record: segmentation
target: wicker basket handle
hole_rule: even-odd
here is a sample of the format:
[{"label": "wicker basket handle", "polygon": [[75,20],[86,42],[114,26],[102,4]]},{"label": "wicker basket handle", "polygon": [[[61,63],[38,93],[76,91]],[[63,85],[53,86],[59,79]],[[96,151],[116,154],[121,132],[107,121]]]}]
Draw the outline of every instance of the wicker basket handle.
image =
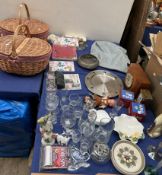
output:
[{"label": "wicker basket handle", "polygon": [[17,56],[16,49],[17,49],[15,45],[16,45],[16,39],[20,32],[24,34],[28,37],[30,37],[30,32],[28,26],[24,24],[20,24],[22,25],[18,25],[14,33],[12,43],[12,51],[11,55],[12,57],[16,57]]},{"label": "wicker basket handle", "polygon": [[19,20],[19,25],[22,24],[22,8],[25,9],[28,21],[29,19],[30,21],[30,15],[29,10],[27,4],[23,3],[22,2],[19,6],[18,12]]}]

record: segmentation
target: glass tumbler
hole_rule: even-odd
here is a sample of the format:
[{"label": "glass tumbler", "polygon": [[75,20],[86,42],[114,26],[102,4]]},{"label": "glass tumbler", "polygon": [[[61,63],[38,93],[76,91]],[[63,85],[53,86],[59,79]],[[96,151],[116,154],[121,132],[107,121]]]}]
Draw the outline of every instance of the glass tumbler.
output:
[{"label": "glass tumbler", "polygon": [[73,107],[73,109],[74,115],[76,119],[81,119],[81,118],[83,114],[83,107],[81,106],[75,106],[77,107]]},{"label": "glass tumbler", "polygon": [[88,119],[90,123],[95,123],[97,116],[97,110],[93,109],[90,109],[88,115]]},{"label": "glass tumbler", "polygon": [[70,129],[73,128],[73,127],[76,123],[76,117],[75,119],[74,115],[72,111],[68,109],[69,110],[64,110],[62,113],[61,120],[61,124],[63,128],[64,128],[66,132]]},{"label": "glass tumbler", "polygon": [[82,97],[77,94],[70,94],[69,97],[69,101],[70,105],[74,107],[80,105],[82,102]]},{"label": "glass tumbler", "polygon": [[87,118],[87,120],[83,120],[79,122],[79,126],[80,124],[79,128],[80,132],[83,136],[87,138],[92,136],[95,130],[95,124],[94,123],[90,123],[88,120]]},{"label": "glass tumbler", "polygon": [[49,112],[56,110],[57,106],[58,108],[59,102],[59,97],[56,95],[49,96],[51,95],[48,96],[47,94],[46,99],[46,110]]},{"label": "glass tumbler", "polygon": [[69,96],[68,92],[64,92],[63,94],[62,92],[60,99],[60,103],[61,107],[65,105],[68,105],[69,103]]},{"label": "glass tumbler", "polygon": [[57,123],[58,117],[60,113],[60,108],[56,108],[55,110],[50,113],[51,120],[53,124],[56,124]]}]

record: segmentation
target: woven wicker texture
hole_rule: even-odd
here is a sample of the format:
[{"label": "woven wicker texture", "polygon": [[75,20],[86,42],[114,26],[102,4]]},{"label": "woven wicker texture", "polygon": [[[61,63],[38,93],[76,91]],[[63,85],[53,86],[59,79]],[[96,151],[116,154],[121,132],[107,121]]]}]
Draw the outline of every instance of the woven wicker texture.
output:
[{"label": "woven wicker texture", "polygon": [[[21,57],[36,57],[40,56],[45,55],[51,51],[51,46],[45,41],[38,38],[26,38],[26,37],[22,35],[18,35],[16,38],[15,42],[16,42],[15,46],[18,50],[19,47],[21,50],[18,52],[18,56]],[[8,35],[6,36],[0,37],[0,53],[4,54],[5,55],[10,55],[12,51],[12,47],[13,35]],[[21,45],[23,45],[22,49],[21,46]]]},{"label": "woven wicker texture", "polygon": [[[0,37],[0,53],[6,55],[11,55],[12,51],[12,44],[13,36],[14,35],[10,36],[12,35],[10,35],[6,36]],[[15,42],[15,46],[16,48],[22,43],[25,38],[25,36],[19,35],[18,34],[17,39]]]},{"label": "woven wicker texture", "polygon": [[29,76],[37,74],[41,72],[47,67],[48,63],[48,61],[47,60],[36,62],[30,63],[32,62],[22,62],[14,61],[13,63],[13,60],[1,60],[0,58],[0,68],[1,70],[6,72],[15,74],[20,75]]},{"label": "woven wicker texture", "polygon": [[[23,25],[19,25],[15,31],[14,35],[12,35],[4,36],[0,37],[0,69],[7,72],[22,75],[33,75],[38,73],[45,69],[48,64],[51,53],[51,46],[44,40],[37,38],[30,38],[23,35],[18,35],[22,28],[24,28],[28,29],[27,26]],[[25,32],[29,32],[28,30]]]},{"label": "woven wicker texture", "polygon": [[[38,20],[34,19],[29,19],[31,20],[26,19],[22,19],[22,24],[26,24],[28,27],[31,35],[44,33],[47,32],[49,28],[48,29],[48,25]],[[16,28],[19,24],[19,19],[15,18],[9,18],[11,19],[7,19],[0,22],[0,26],[1,28],[6,30],[10,32],[14,32]]]},{"label": "woven wicker texture", "polygon": [[[47,24],[36,19],[31,19],[30,16],[28,8],[26,4],[24,3],[23,3],[19,5],[18,16],[18,18],[13,18],[7,19],[0,21],[0,29],[1,35],[9,35],[13,34],[17,26],[21,24],[24,24],[28,26],[30,33],[32,37],[36,37],[44,39],[46,39],[48,35],[48,32],[49,28]],[[25,10],[27,15],[27,17],[26,19],[22,19],[22,14],[21,16],[22,10]]]}]

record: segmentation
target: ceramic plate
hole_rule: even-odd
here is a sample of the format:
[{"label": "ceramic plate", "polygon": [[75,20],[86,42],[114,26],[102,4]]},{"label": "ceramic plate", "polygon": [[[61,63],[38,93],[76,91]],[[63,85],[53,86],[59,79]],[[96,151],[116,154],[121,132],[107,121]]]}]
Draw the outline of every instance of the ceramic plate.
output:
[{"label": "ceramic plate", "polygon": [[117,141],[113,146],[111,152],[111,159],[114,166],[120,173],[127,175],[136,175],[141,173],[145,167],[145,158],[143,153],[141,149],[136,145],[130,142],[131,141],[119,140],[121,141]]},{"label": "ceramic plate", "polygon": [[[101,120],[101,119],[106,118],[107,120],[106,119],[107,123],[111,120],[109,119],[111,119],[108,113],[104,110],[98,110],[96,111],[97,117],[95,123],[97,125],[99,125]],[[106,123],[105,122],[105,124],[106,124]]]}]

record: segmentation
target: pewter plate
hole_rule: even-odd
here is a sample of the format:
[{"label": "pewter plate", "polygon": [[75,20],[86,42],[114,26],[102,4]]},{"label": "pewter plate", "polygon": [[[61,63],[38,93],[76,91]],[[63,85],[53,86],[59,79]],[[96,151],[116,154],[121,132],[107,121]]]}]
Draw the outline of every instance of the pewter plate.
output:
[{"label": "pewter plate", "polygon": [[100,96],[106,96],[110,98],[118,96],[119,94],[120,89],[123,88],[123,84],[121,79],[117,76],[113,74],[108,71],[100,70],[96,70],[87,74],[85,78],[85,83],[89,91]]}]

